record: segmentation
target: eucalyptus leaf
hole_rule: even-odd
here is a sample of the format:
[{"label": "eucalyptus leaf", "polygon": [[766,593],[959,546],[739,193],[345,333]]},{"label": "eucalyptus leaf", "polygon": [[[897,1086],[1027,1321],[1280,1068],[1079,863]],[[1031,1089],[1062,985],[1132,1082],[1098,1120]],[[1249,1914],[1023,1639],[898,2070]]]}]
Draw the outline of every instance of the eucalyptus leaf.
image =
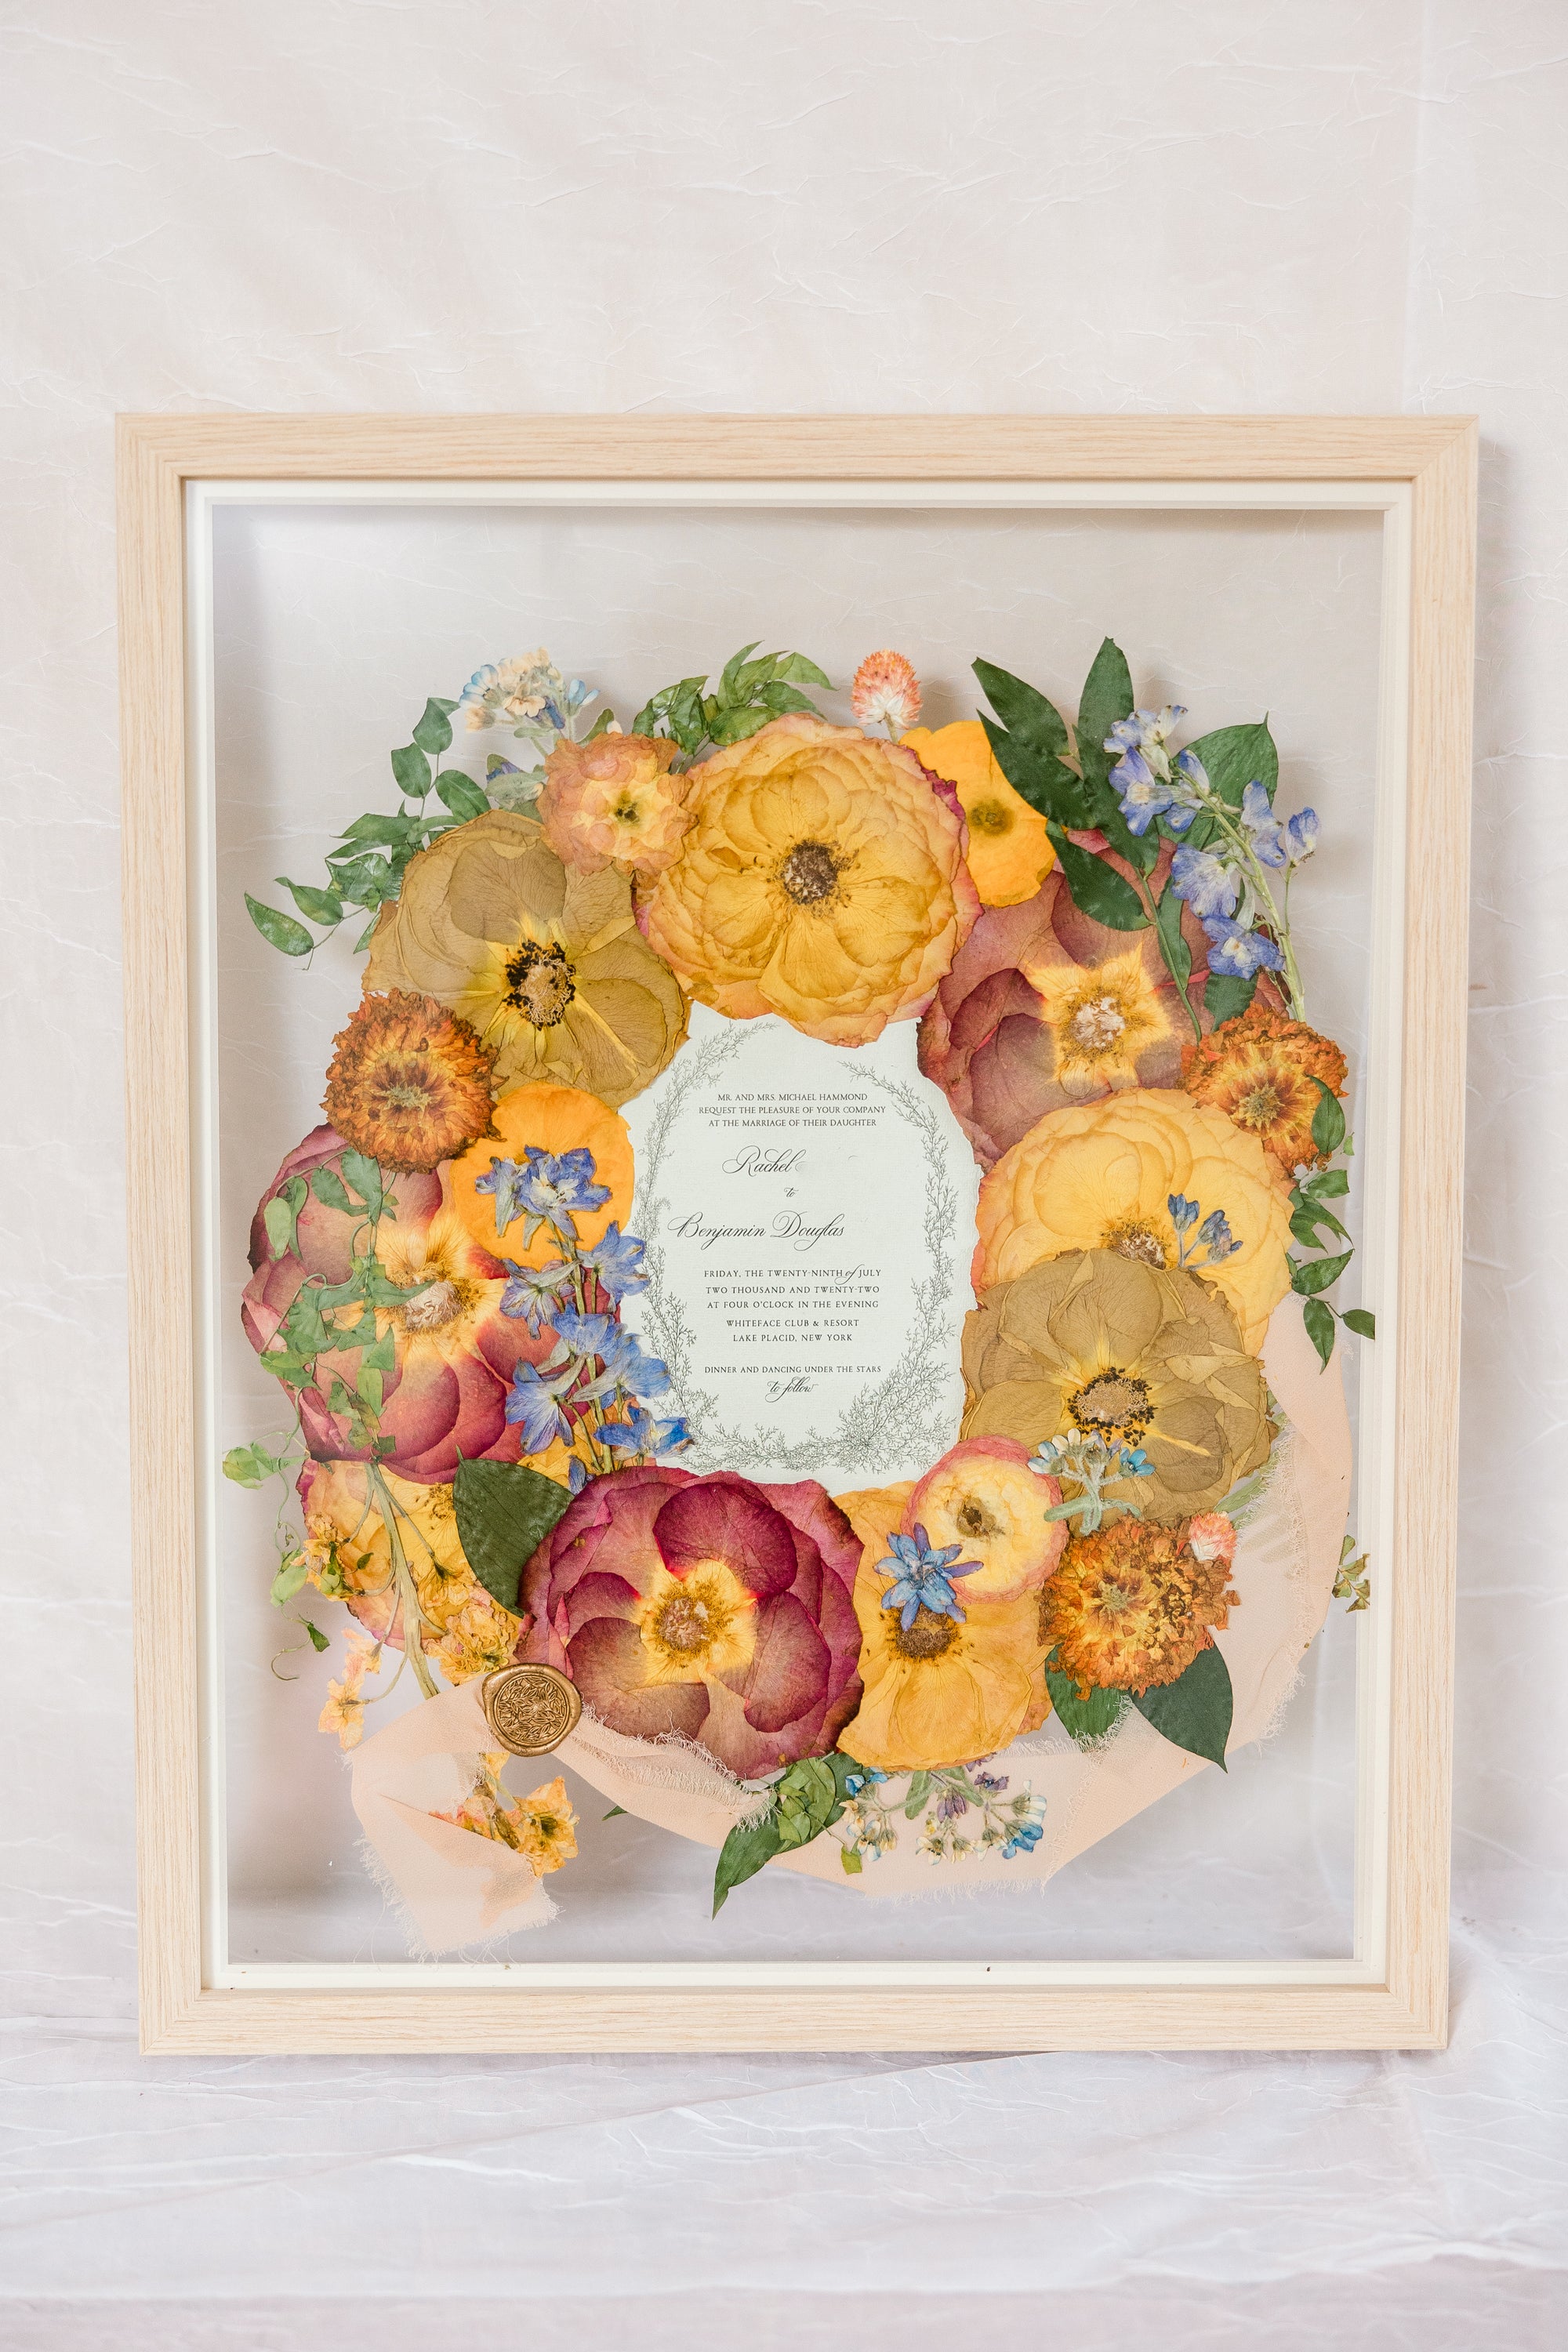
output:
[{"label": "eucalyptus leaf", "polygon": [[454,1503],[459,1541],[471,1570],[492,1597],[509,1611],[517,1611],[521,1573],[531,1556],[569,1508],[574,1496],[565,1486],[524,1465],[480,1461],[459,1461],[454,1482]]},{"label": "eucalyptus leaf", "polygon": [[317,943],[302,924],[280,911],[255,899],[247,891],[244,900],[255,927],[271,947],[289,956],[298,957],[310,953]]},{"label": "eucalyptus leaf", "polygon": [[1233,1719],[1234,1705],[1232,1685],[1225,1659],[1216,1646],[1202,1650],[1174,1683],[1130,1696],[1133,1705],[1160,1734],[1176,1747],[1226,1768],[1225,1754]]}]

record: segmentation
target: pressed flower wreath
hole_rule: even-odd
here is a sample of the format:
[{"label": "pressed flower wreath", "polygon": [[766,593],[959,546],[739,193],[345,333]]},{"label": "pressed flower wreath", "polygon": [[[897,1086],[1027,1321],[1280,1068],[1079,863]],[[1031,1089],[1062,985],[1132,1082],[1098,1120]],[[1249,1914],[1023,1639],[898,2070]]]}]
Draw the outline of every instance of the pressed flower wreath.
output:
[{"label": "pressed flower wreath", "polygon": [[[687,1743],[745,1793],[744,1819],[721,1849],[714,1895],[821,1838],[854,1878],[911,1823],[933,1862],[1029,1854],[1042,1836],[1041,1804],[992,1763],[1051,1717],[1085,1752],[1109,1743],[1131,1708],[1176,1747],[1223,1765],[1233,1703],[1224,1654],[1238,1528],[1258,1504],[1282,1433],[1260,1356],[1271,1317],[1290,1294],[1325,1369],[1341,1323],[1370,1339],[1373,1318],[1327,1297],[1347,1267],[1345,1055],[1308,1024],[1289,922],[1289,885],[1318,841],[1314,813],[1277,814],[1278,757],[1266,723],[1226,727],[1174,750],[1180,708],[1137,709],[1126,660],[1105,641],[1071,726],[1039,691],[983,660],[973,666],[994,716],[924,729],[918,680],[901,656],[873,653],[854,678],[855,725],[830,724],[803,689],[830,684],[804,656],[741,650],[721,673],[664,688],[624,731],[542,653],[478,670],[456,702],[433,699],[392,763],[401,804],[348,826],[320,885],[286,882],[300,918],[247,898],[263,937],[295,957],[362,909],[364,993],[334,1045],[320,1125],[284,1160],[255,1213],[244,1328],[296,1410],[289,1442],[235,1448],[224,1468],[241,1486],[292,1482],[303,1524],[279,1519],[279,1606],[312,1589],[354,1619],[321,1723],[353,1748],[389,1649],[426,1695],[526,1662],[570,1677],[589,1719],[627,1741]],[[775,1013],[812,1038],[852,1047],[917,1019],[919,1068],[942,1091],[984,1172],[963,1364],[967,1406],[952,1448],[916,1482],[842,1494],[681,1466],[690,1439],[666,1370],[621,1318],[646,1283],[624,1107],[681,1051],[691,999],[736,1022]],[[578,1850],[563,1780],[514,1797],[490,1755],[452,1822],[552,1873]],[[442,762],[455,723],[508,733],[518,758],[489,753],[484,783]],[[1335,1592],[1363,1608],[1368,1585],[1347,1541]]]}]

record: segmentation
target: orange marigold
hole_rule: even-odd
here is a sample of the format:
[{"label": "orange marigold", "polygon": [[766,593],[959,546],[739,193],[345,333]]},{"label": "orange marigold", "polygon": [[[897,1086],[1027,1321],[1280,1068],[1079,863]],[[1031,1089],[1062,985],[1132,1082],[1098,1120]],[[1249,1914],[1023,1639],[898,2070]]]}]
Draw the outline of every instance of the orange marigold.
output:
[{"label": "orange marigold", "polygon": [[1126,1517],[1097,1531],[1071,1537],[1058,1570],[1041,1590],[1040,1639],[1056,1652],[1059,1670],[1073,1678],[1082,1697],[1094,1686],[1141,1692],[1175,1682],[1202,1650],[1212,1646],[1211,1627],[1225,1628],[1238,1596],[1227,1588],[1231,1564],[1225,1558],[1200,1559],[1188,1544],[1186,1526],[1165,1528]]},{"label": "orange marigold", "polygon": [[646,876],[660,871],[675,857],[691,818],[686,806],[689,777],[669,772],[679,747],[672,739],[605,733],[582,744],[563,739],[547,758],[539,810],[546,841],[557,856],[584,873],[597,873],[612,862]]},{"label": "orange marigold", "polygon": [[395,990],[384,995],[368,994],[336,1039],[323,1104],[324,1116],[344,1141],[391,1170],[429,1171],[491,1129],[490,1080],[496,1056],[468,1024],[423,994]]},{"label": "orange marigold", "polygon": [[1238,1127],[1254,1136],[1287,1171],[1324,1164],[1329,1155],[1319,1152],[1311,1139],[1311,1121],[1321,1098],[1318,1080],[1338,1097],[1343,1090],[1347,1066],[1344,1054],[1330,1038],[1256,1002],[1246,1013],[1220,1024],[1210,1034],[1188,1046],[1184,1055],[1183,1085],[1196,1100],[1217,1108]]}]

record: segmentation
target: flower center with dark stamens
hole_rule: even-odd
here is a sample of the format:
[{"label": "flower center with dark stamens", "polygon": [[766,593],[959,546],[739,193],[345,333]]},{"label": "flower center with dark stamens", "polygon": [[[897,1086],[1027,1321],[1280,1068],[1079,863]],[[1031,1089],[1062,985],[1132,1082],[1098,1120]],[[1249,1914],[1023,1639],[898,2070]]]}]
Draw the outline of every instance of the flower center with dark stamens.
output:
[{"label": "flower center with dark stamens", "polygon": [[1113,1365],[1089,1381],[1068,1402],[1068,1416],[1075,1426],[1095,1434],[1136,1442],[1145,1433],[1152,1412],[1146,1383]]},{"label": "flower center with dark stamens", "polygon": [[968,823],[972,830],[994,837],[1001,836],[1012,829],[1016,821],[1014,813],[999,802],[980,801],[967,811]]},{"label": "flower center with dark stamens", "polygon": [[1167,1266],[1168,1257],[1164,1244],[1150,1227],[1135,1221],[1129,1221],[1108,1228],[1101,1238],[1101,1246],[1117,1255],[1160,1268]]},{"label": "flower center with dark stamens", "polygon": [[778,877],[788,894],[800,905],[816,904],[831,896],[837,888],[840,864],[829,847],[820,841],[807,840],[797,844],[782,862]]},{"label": "flower center with dark stamens", "polygon": [[954,1514],[954,1525],[965,1538],[973,1540],[984,1538],[999,1532],[997,1524],[976,1498],[970,1496],[965,1498]]},{"label": "flower center with dark stamens", "polygon": [[641,813],[638,803],[628,795],[624,795],[612,808],[611,814],[616,820],[624,824],[637,824]]},{"label": "flower center with dark stamens", "polygon": [[911,1626],[906,1628],[900,1622],[895,1625],[892,1637],[894,1646],[904,1657],[918,1660],[942,1656],[957,1638],[960,1629],[956,1621],[944,1613],[933,1612],[921,1605]]},{"label": "flower center with dark stamens", "polygon": [[1090,1051],[1104,1052],[1114,1045],[1128,1027],[1125,1015],[1111,994],[1104,994],[1079,1007],[1069,1022],[1070,1035],[1078,1045]]},{"label": "flower center with dark stamens", "polygon": [[507,962],[505,1002],[540,1029],[558,1024],[575,994],[574,971],[563,949],[558,943],[544,947],[525,940]]}]

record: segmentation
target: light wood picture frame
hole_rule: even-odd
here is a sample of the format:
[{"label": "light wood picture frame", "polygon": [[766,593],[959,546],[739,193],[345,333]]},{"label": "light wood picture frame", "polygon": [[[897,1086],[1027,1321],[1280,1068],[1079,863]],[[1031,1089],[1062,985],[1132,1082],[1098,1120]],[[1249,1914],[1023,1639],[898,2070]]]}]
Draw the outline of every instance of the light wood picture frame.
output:
[{"label": "light wood picture frame", "polygon": [[[1463,1085],[1477,425],[1466,417],[463,417],[166,415],[119,420],[119,497],[139,1899],[142,2044],[149,2053],[744,2049],[1301,2049],[1435,2047],[1446,2040]],[[288,484],[328,500],[333,485],[642,484],[831,486],[892,499],[900,484],[967,486],[1196,506],[1355,505],[1384,516],[1381,790],[1397,795],[1401,836],[1420,844],[1384,877],[1403,944],[1394,971],[1400,1081],[1390,1121],[1394,1272],[1379,1302],[1385,1380],[1379,1437],[1387,1463],[1374,1604],[1362,1622],[1356,1950],[1347,1962],[941,1964],[773,1962],[618,1970],[616,1982],[529,1981],[527,1969],[382,1967],[372,1982],[237,1981],[216,1961],[203,1921],[211,1856],[197,1455],[204,1442],[200,1167],[210,1087],[196,1034],[195,677],[189,624],[190,515],[204,485]],[[189,1223],[171,1224],[170,1202],[191,1202]]]}]

